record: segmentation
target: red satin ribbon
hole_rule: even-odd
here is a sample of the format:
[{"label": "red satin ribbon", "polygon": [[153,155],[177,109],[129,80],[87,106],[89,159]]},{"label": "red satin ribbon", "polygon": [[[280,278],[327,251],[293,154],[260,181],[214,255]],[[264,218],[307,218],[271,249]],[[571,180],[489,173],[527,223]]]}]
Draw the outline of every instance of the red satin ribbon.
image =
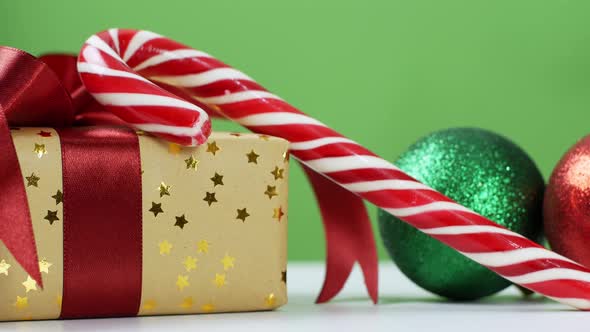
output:
[{"label": "red satin ribbon", "polygon": [[133,130],[122,128],[92,127],[59,129],[62,153],[63,185],[63,224],[64,276],[61,318],[105,317],[132,316],[137,314],[141,298],[142,272],[142,207],[141,167],[138,138]]},{"label": "red satin ribbon", "polygon": [[[8,128],[8,124],[16,126],[40,126],[57,127],[70,126],[75,121],[75,125],[125,125],[120,119],[102,109],[87,93],[78,78],[75,66],[76,57],[68,55],[48,55],[37,59],[24,52],[15,49],[0,47],[0,166],[0,180],[13,194],[0,196],[0,215],[6,218],[0,224],[0,238],[27,272],[41,285],[41,279],[24,184]],[[327,271],[323,288],[316,302],[322,303],[329,300],[339,292],[348,278],[354,263],[358,261],[362,269],[368,291],[373,301],[377,302],[378,284],[377,257],[374,239],[366,209],[361,199],[312,171],[305,169],[314,189],[322,214],[327,239]],[[121,306],[115,306],[110,313],[88,305],[83,311],[76,311],[77,302],[89,300],[83,292],[91,288],[98,292],[113,287],[113,277],[103,273],[115,265],[119,276],[125,275],[123,266],[130,263],[129,256],[119,260],[101,259],[94,263],[98,270],[90,270],[80,255],[72,261],[70,277],[76,278],[78,274],[85,275],[86,289],[68,289],[66,285],[68,276],[64,275],[64,309],[63,317],[81,317],[92,311],[91,316],[108,316],[131,315],[133,310],[137,311],[138,301],[136,292],[122,293],[134,299]],[[115,290],[120,291],[132,285],[141,285],[141,275],[134,274]],[[84,181],[69,182],[64,178],[64,191],[72,193],[76,191],[66,188],[72,186],[78,189]],[[137,234],[119,222],[114,226],[124,228],[110,233]],[[76,234],[82,234],[92,228],[78,230],[76,224],[68,238],[75,239]],[[107,294],[111,302],[122,300],[115,294]],[[198,105],[215,116],[216,112],[205,105]],[[80,193],[68,195],[67,202],[73,201]],[[76,218],[80,218],[85,212],[81,210],[75,213]],[[109,241],[120,244],[114,235]],[[90,233],[85,233],[88,239],[94,240]],[[80,294],[75,301],[71,294]],[[64,219],[73,217],[67,217],[68,211],[64,211]],[[125,187],[134,195],[133,188]],[[89,251],[84,257],[93,257]],[[98,273],[96,277],[90,277],[89,274]],[[116,174],[109,172],[108,178]],[[107,228],[98,230],[106,233]],[[137,256],[141,260],[141,252]]]}]

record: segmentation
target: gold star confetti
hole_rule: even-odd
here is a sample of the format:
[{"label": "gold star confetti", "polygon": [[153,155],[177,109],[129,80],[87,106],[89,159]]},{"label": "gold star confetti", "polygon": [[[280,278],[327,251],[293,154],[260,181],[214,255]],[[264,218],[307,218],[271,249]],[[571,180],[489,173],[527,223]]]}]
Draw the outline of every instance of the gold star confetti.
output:
[{"label": "gold star confetti", "polygon": [[189,158],[184,160],[184,161],[186,164],[186,169],[194,169],[196,172],[197,168],[198,163],[199,165],[199,160],[195,159],[194,156],[191,155]]},{"label": "gold star confetti", "polygon": [[274,307],[276,302],[276,298],[274,294],[275,293],[271,293],[267,295],[264,300],[267,307]]},{"label": "gold star confetti", "polygon": [[223,175],[221,175],[216,172],[214,176],[209,179],[214,183],[214,187],[218,185],[224,185],[223,180]]},{"label": "gold star confetti", "polygon": [[49,274],[49,269],[53,264],[49,262],[48,262],[45,258],[40,261],[39,262],[39,266],[40,272],[45,272],[43,273]]},{"label": "gold star confetti", "polygon": [[215,140],[211,143],[207,143],[207,148],[206,152],[209,152],[213,154],[214,155],[216,155],[217,152],[221,150],[217,145]]},{"label": "gold star confetti", "polygon": [[254,150],[250,150],[252,151],[247,154],[246,154],[248,161],[248,163],[252,163],[257,164],[257,160],[259,156],[259,155],[254,152]]},{"label": "gold star confetti", "polygon": [[52,196],[51,197],[56,200],[56,205],[57,205],[63,202],[63,193],[59,190],[57,190],[56,194]]},{"label": "gold star confetti", "polygon": [[275,219],[280,222],[284,214],[282,210],[282,207],[278,207],[273,210],[273,219]]},{"label": "gold star confetti", "polygon": [[269,197],[269,199],[272,199],[273,196],[278,196],[278,194],[276,190],[276,186],[267,186],[267,188],[265,192],[263,193]]},{"label": "gold star confetti", "polygon": [[241,222],[245,222],[246,218],[250,216],[250,214],[248,213],[246,208],[242,208],[244,209],[237,209],[237,215],[236,219],[239,219],[243,221]]},{"label": "gold star confetti", "polygon": [[59,309],[60,308],[62,307],[63,298],[62,295],[58,295],[56,296],[56,300],[55,302]]},{"label": "gold star confetti", "polygon": [[157,306],[157,302],[153,299],[148,299],[150,300],[145,301],[142,307],[144,311],[150,311],[154,310]]},{"label": "gold star confetti", "polygon": [[189,276],[187,275],[178,275],[176,283],[176,285],[179,291],[183,291],[186,287],[190,286],[189,280],[188,282]]},{"label": "gold star confetti", "polygon": [[289,158],[290,156],[288,151],[286,151],[282,154],[283,160],[284,162],[288,162],[289,160]]},{"label": "gold star confetti", "polygon": [[207,240],[200,240],[197,245],[197,249],[198,253],[208,253],[210,244]]},{"label": "gold star confetti", "polygon": [[38,187],[38,183],[40,179],[39,177],[34,174],[36,173],[32,173],[30,176],[26,177],[25,177],[27,181],[27,187],[31,186]]},{"label": "gold star confetti", "polygon": [[153,202],[150,204],[152,204],[151,208],[148,210],[154,214],[154,217],[157,217],[158,214],[164,212],[161,207],[162,204],[161,203],[157,203]]},{"label": "gold star confetti", "polygon": [[178,226],[179,228],[183,229],[184,227],[188,222],[188,219],[187,221],[184,214],[181,216],[176,216],[176,224],[175,222],[174,226]]},{"label": "gold star confetti", "polygon": [[28,308],[28,299],[26,296],[24,297],[17,296],[16,299],[16,303],[15,301],[14,306],[19,310],[23,310],[27,308]]},{"label": "gold star confetti", "polygon": [[261,140],[268,141],[269,141],[270,137],[267,135],[258,135],[258,136]]},{"label": "gold star confetti", "polygon": [[213,312],[215,309],[214,305],[212,303],[202,304],[201,309],[202,311],[208,313]]},{"label": "gold star confetti", "polygon": [[193,298],[191,297],[187,297],[183,299],[183,300],[179,305],[180,307],[185,309],[189,309],[193,307]]},{"label": "gold star confetti", "polygon": [[202,199],[207,202],[210,207],[214,202],[217,202],[217,200],[215,196],[215,193],[206,192],[206,196]]},{"label": "gold star confetti", "polygon": [[43,156],[43,155],[47,154],[47,150],[46,149],[45,144],[40,144],[36,143],[35,142],[33,151],[37,156],[38,158],[42,158]]},{"label": "gold star confetti", "polygon": [[10,269],[11,265],[7,263],[3,258],[0,262],[0,274],[4,274],[4,275],[8,276],[8,270]]},{"label": "gold star confetti", "polygon": [[47,132],[42,130],[36,134],[39,135],[37,136],[43,137],[45,138],[50,137],[52,136],[51,132]]},{"label": "gold star confetti", "polygon": [[159,248],[160,255],[166,255],[171,253],[171,248],[172,250],[173,245],[166,240],[164,240],[158,244]]},{"label": "gold star confetti", "polygon": [[215,279],[213,281],[214,284],[219,288],[223,287],[226,283],[226,275],[224,274],[220,274],[216,273],[215,275]]},{"label": "gold star confetti", "polygon": [[225,255],[221,261],[224,267],[224,270],[227,271],[231,268],[235,267],[234,266],[235,257],[230,256],[227,254],[225,254]]},{"label": "gold star confetti", "polygon": [[161,197],[166,196],[170,196],[170,192],[171,186],[169,185],[167,185],[163,182],[162,181],[160,185],[158,188],[160,196]]},{"label": "gold star confetti", "polygon": [[178,155],[182,149],[183,148],[179,145],[175,143],[169,143],[168,148],[169,153],[176,155]]},{"label": "gold star confetti", "polygon": [[25,288],[27,293],[30,291],[36,291],[37,289],[37,282],[29,276],[27,276],[27,278],[22,284]]},{"label": "gold star confetti", "polygon": [[54,211],[47,210],[47,215],[43,218],[47,220],[48,220],[50,225],[54,225],[52,224],[59,219],[57,216],[57,211],[58,210]]},{"label": "gold star confetti", "polygon": [[271,172],[270,172],[274,177],[275,180],[282,179],[283,179],[283,177],[284,169],[280,168],[277,165],[274,170]]},{"label": "gold star confetti", "polygon": [[284,270],[282,271],[281,272],[281,281],[286,284],[287,280],[287,272],[288,271]]},{"label": "gold star confetti", "polygon": [[197,268],[197,258],[191,257],[192,256],[187,256],[183,262],[182,264],[184,265],[187,272],[189,272]]}]

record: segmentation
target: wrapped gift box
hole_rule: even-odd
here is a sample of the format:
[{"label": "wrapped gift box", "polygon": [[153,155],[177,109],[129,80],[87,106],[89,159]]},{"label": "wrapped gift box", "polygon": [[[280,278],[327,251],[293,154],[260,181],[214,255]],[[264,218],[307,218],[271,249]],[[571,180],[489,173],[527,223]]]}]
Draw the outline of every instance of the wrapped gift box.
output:
[{"label": "wrapped gift box", "polygon": [[[193,148],[181,147],[138,132],[141,161],[141,254],[140,295],[135,301],[138,315],[150,315],[269,310],[286,304],[288,141],[263,135],[220,133],[212,134],[207,144]],[[19,265],[0,241],[0,320],[51,319],[63,317],[62,308],[71,296],[64,293],[64,199],[67,207],[68,192],[63,193],[62,153],[58,131],[46,128],[13,128],[11,132],[24,179],[44,286],[40,287]],[[108,308],[102,311],[100,297],[118,289],[111,289],[110,284],[116,284],[117,272],[107,278],[86,283],[77,281],[77,266],[68,266],[68,289],[76,289],[76,298],[89,308],[96,302],[96,314],[86,313],[84,317],[105,316]],[[85,272],[103,263],[90,251],[83,263]],[[110,209],[109,201],[96,200],[101,209]],[[118,248],[104,248],[115,256],[124,253]],[[103,155],[104,164],[118,155]],[[85,190],[94,190],[90,184]],[[118,234],[124,239],[127,234]]]}]

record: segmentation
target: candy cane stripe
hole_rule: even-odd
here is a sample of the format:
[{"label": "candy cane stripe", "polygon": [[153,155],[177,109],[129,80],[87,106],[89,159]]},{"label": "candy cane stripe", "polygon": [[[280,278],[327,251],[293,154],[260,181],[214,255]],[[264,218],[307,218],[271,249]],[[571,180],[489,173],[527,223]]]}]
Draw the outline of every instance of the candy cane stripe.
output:
[{"label": "candy cane stripe", "polygon": [[544,282],[554,280],[575,280],[579,281],[590,282],[590,273],[576,270],[559,268],[544,269],[546,270],[537,271],[525,274],[519,276],[507,277],[506,278],[511,281],[518,284],[524,284]]},{"label": "candy cane stripe", "polygon": [[282,100],[281,98],[267,91],[243,91],[241,92],[225,94],[219,96],[213,97],[204,97],[194,98],[205,104],[209,104],[218,105],[228,104],[240,102],[251,100],[257,100],[261,98],[273,99]]},{"label": "candy cane stripe", "polygon": [[178,75],[170,76],[149,76],[151,80],[168,84],[175,86],[191,88],[203,86],[209,84],[223,80],[231,79],[234,80],[242,80],[253,81],[251,78],[241,72],[231,68],[220,68],[197,74]]},{"label": "candy cane stripe", "polygon": [[481,263],[482,264],[491,267],[501,267],[541,259],[556,259],[578,264],[553,252],[540,248],[522,248],[508,251],[489,253],[469,253],[461,252],[466,256]]},{"label": "candy cane stripe", "polygon": [[323,146],[331,144],[339,143],[343,143],[358,144],[354,141],[346,138],[340,137],[326,137],[312,140],[299,142],[295,142],[290,144],[290,150],[294,151],[297,150],[309,150],[317,148]]},{"label": "candy cane stripe", "polygon": [[295,113],[282,112],[282,113],[261,114],[257,115],[250,115],[236,120],[241,124],[246,125],[266,126],[281,125],[290,125],[299,124],[310,125],[325,126],[324,124],[310,117]]},{"label": "candy cane stripe", "polygon": [[173,60],[178,60],[196,58],[211,58],[211,56],[207,53],[191,49],[178,49],[180,50],[165,51],[160,54],[154,56],[146,59],[138,65],[132,68],[136,71],[140,71],[150,67],[156,66]]},{"label": "candy cane stripe", "polygon": [[98,93],[93,95],[99,102],[105,105],[122,106],[149,106],[172,107],[177,107],[189,109],[198,112],[203,112],[202,110],[193,104],[187,102],[176,98],[172,98],[164,96],[148,94],[130,93]]},{"label": "candy cane stripe", "polygon": [[123,61],[129,61],[130,59],[140,47],[150,40],[163,37],[160,35],[152,32],[146,31],[139,31],[131,39],[123,56]]},{"label": "candy cane stripe", "polygon": [[125,71],[117,70],[102,66],[94,64],[86,63],[78,63],[78,72],[82,73],[86,73],[99,75],[103,76],[122,77],[135,79],[146,82],[146,83],[150,83],[150,81],[136,74]]},{"label": "candy cane stripe", "polygon": [[435,190],[419,182],[407,180],[376,180],[374,181],[369,181],[344,184],[342,186],[347,189],[353,192],[360,193],[383,190]]}]

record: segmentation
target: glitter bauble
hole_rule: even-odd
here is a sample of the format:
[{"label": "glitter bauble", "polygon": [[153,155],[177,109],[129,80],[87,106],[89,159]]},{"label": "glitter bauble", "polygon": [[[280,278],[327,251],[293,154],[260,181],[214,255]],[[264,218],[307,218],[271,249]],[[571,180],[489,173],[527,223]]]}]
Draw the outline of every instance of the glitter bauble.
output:
[{"label": "glitter bauble", "polygon": [[[501,136],[485,130],[470,128],[454,128],[433,133],[419,140],[398,158],[395,164],[409,174],[465,206],[500,224],[533,240],[538,240],[542,227],[542,207],[544,183],[541,173],[528,155],[514,143]],[[402,221],[381,210],[379,210],[379,222],[382,239],[394,262],[407,277],[423,288],[441,296],[458,300],[470,300],[493,294],[509,286],[510,282]]]},{"label": "glitter bauble", "polygon": [[545,233],[551,247],[555,251],[586,266],[590,266],[590,136],[586,136],[573,146],[562,158],[554,170],[548,184],[544,204],[544,223]]}]

